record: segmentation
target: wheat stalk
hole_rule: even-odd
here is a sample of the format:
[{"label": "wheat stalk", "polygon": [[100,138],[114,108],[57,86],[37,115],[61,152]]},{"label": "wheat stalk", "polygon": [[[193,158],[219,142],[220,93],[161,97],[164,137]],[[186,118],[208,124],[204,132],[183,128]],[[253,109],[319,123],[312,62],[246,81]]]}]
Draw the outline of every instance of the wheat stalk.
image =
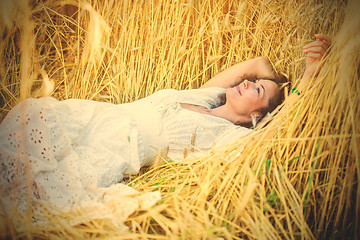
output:
[{"label": "wheat stalk", "polygon": [[24,221],[24,231],[16,231],[11,216],[1,218],[2,233],[11,237],[76,239],[94,237],[124,239],[178,239],[213,239],[219,237],[226,239],[325,239],[345,236],[357,238],[359,234],[360,195],[358,186],[360,170],[359,88],[359,30],[358,1],[257,1],[145,1],[48,1],[27,3],[19,0],[5,5],[9,10],[1,23],[1,96],[2,114],[5,115],[18,99],[34,96],[41,85],[41,73],[55,82],[53,97],[58,99],[79,98],[118,103],[133,101],[165,88],[186,89],[196,88],[218,72],[240,61],[263,55],[268,56],[276,70],[290,76],[291,82],[296,84],[304,69],[302,47],[312,40],[315,33],[324,33],[334,37],[334,44],[319,74],[295,102],[286,101],[265,127],[259,128],[250,136],[191,160],[180,162],[169,161],[125,182],[140,191],[162,191],[162,201],[146,212],[138,212],[125,221],[130,231],[121,233],[113,222],[104,220],[92,221],[83,225],[70,226],[69,219],[87,216],[86,210],[73,213],[49,214],[50,223],[45,226],[34,226]]}]

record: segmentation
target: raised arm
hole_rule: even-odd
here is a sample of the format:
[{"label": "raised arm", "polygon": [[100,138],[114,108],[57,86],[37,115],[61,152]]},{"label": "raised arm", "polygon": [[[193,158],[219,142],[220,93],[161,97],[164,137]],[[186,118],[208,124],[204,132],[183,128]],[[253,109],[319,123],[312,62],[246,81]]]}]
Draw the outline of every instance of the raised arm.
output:
[{"label": "raised arm", "polygon": [[258,57],[239,63],[221,72],[209,80],[199,88],[215,87],[219,87],[226,88],[235,86],[248,77],[253,77],[267,79],[274,79],[275,77],[272,67],[267,57]]},{"label": "raised arm", "polygon": [[320,62],[323,57],[326,53],[326,52],[331,45],[332,40],[329,36],[321,34],[316,34],[315,37],[316,37],[316,41],[314,41],[306,45],[305,45],[303,50],[306,55],[306,66],[305,71],[303,76],[300,80],[300,83],[292,89],[292,92],[298,93],[290,95],[290,98],[294,98],[301,93],[304,88],[308,85],[312,77],[317,75],[320,68],[319,67]]}]

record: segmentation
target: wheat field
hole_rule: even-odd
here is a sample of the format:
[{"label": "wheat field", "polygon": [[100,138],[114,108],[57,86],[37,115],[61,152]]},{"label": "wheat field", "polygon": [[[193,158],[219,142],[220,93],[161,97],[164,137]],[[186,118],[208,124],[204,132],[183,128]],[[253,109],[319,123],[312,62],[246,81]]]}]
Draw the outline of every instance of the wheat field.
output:
[{"label": "wheat field", "polygon": [[[128,231],[119,231],[114,221],[96,220],[74,226],[68,223],[74,215],[62,213],[49,216],[52,220],[45,226],[33,226],[30,219],[23,219],[23,230],[17,230],[7,216],[1,216],[1,237],[17,239],[86,239],[90,238],[117,239],[358,239],[360,221],[360,126],[357,122],[360,117],[360,15],[360,2],[356,0],[343,1],[311,0],[298,1],[212,0],[199,1],[193,0],[74,0],[52,1],[2,0],[0,57],[0,87],[1,119],[18,102],[29,97],[51,95],[57,99],[79,98],[116,103],[132,102],[164,88],[185,89],[197,88],[220,71],[239,62],[258,56],[267,56],[276,71],[287,75],[292,84],[296,86],[304,70],[303,46],[314,40],[314,34],[323,33],[333,37],[333,44],[324,61],[319,74],[295,101],[286,100],[268,119],[246,138],[229,142],[227,147],[208,152],[190,160],[175,162],[165,158],[158,164],[124,182],[141,192],[160,190],[163,199],[149,210],[136,212],[124,221]],[[86,210],[72,213],[86,218]]]}]

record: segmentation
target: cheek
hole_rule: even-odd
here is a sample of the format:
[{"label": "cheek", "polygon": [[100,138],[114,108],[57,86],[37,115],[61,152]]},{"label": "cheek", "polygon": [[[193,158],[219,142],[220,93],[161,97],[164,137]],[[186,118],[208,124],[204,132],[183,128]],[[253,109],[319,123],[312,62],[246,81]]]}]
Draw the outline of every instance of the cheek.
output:
[{"label": "cheek", "polygon": [[252,91],[248,91],[246,94],[245,96],[244,94],[244,99],[250,104],[255,104],[258,98],[258,94],[256,92]]}]

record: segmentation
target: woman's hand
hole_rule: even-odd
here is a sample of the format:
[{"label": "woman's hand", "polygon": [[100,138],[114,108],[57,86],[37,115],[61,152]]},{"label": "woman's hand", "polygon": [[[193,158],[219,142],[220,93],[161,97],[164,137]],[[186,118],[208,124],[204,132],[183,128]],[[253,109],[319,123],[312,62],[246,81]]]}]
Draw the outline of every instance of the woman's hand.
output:
[{"label": "woman's hand", "polygon": [[321,60],[325,54],[327,50],[331,45],[331,39],[329,36],[321,34],[316,34],[315,36],[317,40],[306,45],[303,50],[306,55],[306,67],[304,75],[304,77],[312,77],[315,73],[315,75],[319,73],[314,71],[318,70],[318,66]]}]

